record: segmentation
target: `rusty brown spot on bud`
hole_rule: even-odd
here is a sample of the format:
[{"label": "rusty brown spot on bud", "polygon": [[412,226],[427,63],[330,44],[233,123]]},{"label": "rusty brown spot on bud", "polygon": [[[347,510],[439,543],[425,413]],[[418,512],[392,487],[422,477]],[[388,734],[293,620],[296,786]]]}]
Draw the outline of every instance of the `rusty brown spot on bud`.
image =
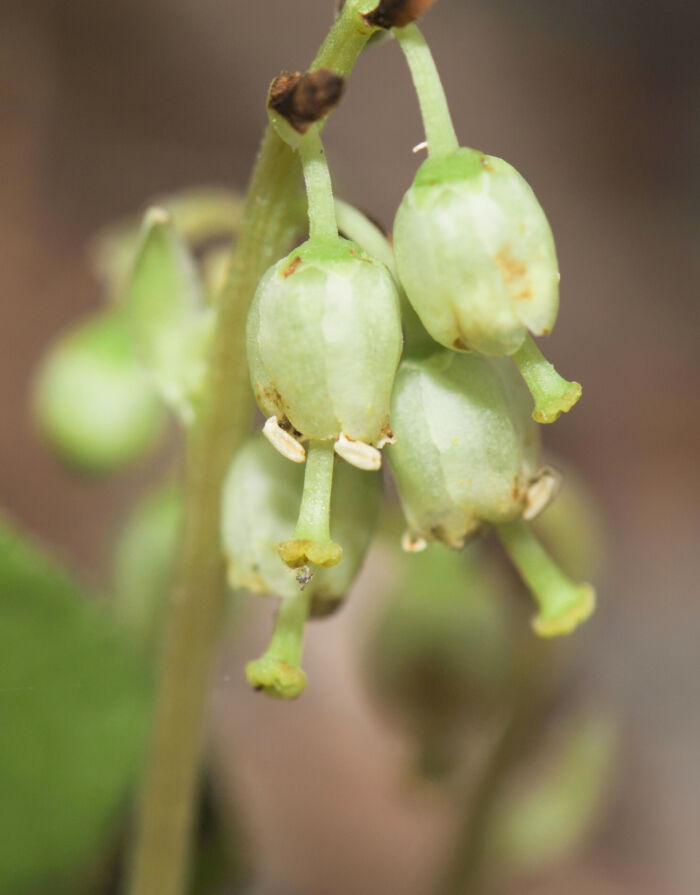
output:
[{"label": "rusty brown spot on bud", "polygon": [[417,20],[431,7],[435,0],[380,0],[376,8],[362,17],[368,25],[388,29],[395,27],[403,27]]},{"label": "rusty brown spot on bud", "polygon": [[305,133],[311,125],[328,115],[339,102],[343,92],[345,82],[343,77],[327,69],[321,69],[307,74],[283,72],[273,83],[270,89],[268,100],[269,107],[284,118],[299,133]]},{"label": "rusty brown spot on bud", "polygon": [[283,277],[286,278],[292,275],[302,263],[302,260],[300,256],[296,256],[288,265],[283,272]]}]

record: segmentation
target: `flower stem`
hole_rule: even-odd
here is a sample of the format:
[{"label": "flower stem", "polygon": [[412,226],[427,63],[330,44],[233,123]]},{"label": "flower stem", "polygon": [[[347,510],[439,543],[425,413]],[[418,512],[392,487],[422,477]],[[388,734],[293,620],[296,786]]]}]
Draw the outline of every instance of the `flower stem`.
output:
[{"label": "flower stem", "polygon": [[331,241],[338,238],[338,230],[330,175],[318,126],[314,124],[304,136],[299,145],[299,152],[302,163],[307,196],[310,238],[314,240]]},{"label": "flower stem", "polygon": [[[203,740],[205,709],[212,663],[225,603],[225,568],[219,545],[219,509],[221,488],[228,461],[248,431],[252,407],[246,364],[244,339],[246,315],[258,282],[265,269],[284,253],[298,227],[298,159],[289,147],[268,126],[253,173],[230,270],[220,298],[210,358],[206,396],[188,440],[185,477],[185,515],[178,573],[166,628],[150,749],[140,797],[129,886],[129,895],[183,895],[187,888],[190,859],[190,844]],[[358,0],[349,0],[316,61],[347,75],[373,29],[358,27]]]},{"label": "flower stem", "polygon": [[301,591],[295,595],[283,599],[279,608],[272,637],[267,649],[262,657],[249,663],[246,668],[246,676],[253,689],[261,690],[270,696],[286,699],[294,699],[301,695],[306,686],[307,680],[306,675],[300,667],[303,647],[304,631],[310,604],[310,594]]},{"label": "flower stem", "polygon": [[395,28],[394,32],[408,64],[418,99],[430,156],[441,157],[456,151],[459,146],[443,87],[436,66],[429,48],[416,23],[400,28]]},{"label": "flower stem", "polygon": [[528,334],[520,348],[512,356],[532,395],[535,405],[532,416],[535,421],[541,423],[552,423],[564,412],[570,410],[577,402],[581,396],[582,388],[579,383],[566,381],[546,359],[530,335]]},{"label": "flower stem", "polygon": [[559,567],[538,542],[528,525],[520,519],[495,526],[497,533],[505,549],[537,602],[540,611],[532,621],[533,630],[542,637],[552,637],[570,633],[591,615],[595,606],[595,594],[591,585],[574,583]]}]

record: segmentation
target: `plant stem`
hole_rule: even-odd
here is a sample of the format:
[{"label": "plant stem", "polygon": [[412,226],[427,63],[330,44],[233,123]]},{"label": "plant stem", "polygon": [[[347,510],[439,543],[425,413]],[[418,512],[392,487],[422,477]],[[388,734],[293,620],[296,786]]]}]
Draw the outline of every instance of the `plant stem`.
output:
[{"label": "plant stem", "polygon": [[[248,432],[252,406],[245,354],[245,320],[257,283],[265,269],[284,253],[298,224],[299,163],[291,149],[268,126],[253,173],[231,267],[219,302],[208,376],[206,398],[188,440],[185,477],[185,520],[180,551],[180,564],[166,628],[150,749],[139,803],[129,895],[184,895],[188,881],[191,833],[204,733],[205,708],[212,663],[225,603],[225,568],[220,548],[219,519],[220,492],[229,459]],[[349,0],[317,59],[347,75],[373,29],[358,28],[357,0]]]},{"label": "plant stem", "polygon": [[553,423],[562,412],[566,412],[578,402],[582,392],[580,383],[567,381],[560,376],[552,364],[548,362],[529,333],[518,351],[512,356],[532,395],[535,405],[532,416],[535,421],[541,423]]},{"label": "plant stem", "polygon": [[430,156],[439,157],[447,155],[457,150],[459,146],[441,80],[428,45],[416,24],[411,24],[402,28],[395,28],[394,32],[408,64],[418,99]]},{"label": "plant stem", "polygon": [[312,126],[304,136],[299,145],[299,152],[302,162],[304,179],[306,187],[310,238],[314,240],[332,241],[338,239],[338,232],[330,174],[318,126]]},{"label": "plant stem", "polygon": [[580,623],[586,620],[593,611],[595,604],[595,595],[591,585],[575,583],[566,575],[540,544],[526,523],[521,518],[494,527],[504,547],[539,606],[539,613],[533,620],[533,627],[536,633],[546,638],[570,633]]}]

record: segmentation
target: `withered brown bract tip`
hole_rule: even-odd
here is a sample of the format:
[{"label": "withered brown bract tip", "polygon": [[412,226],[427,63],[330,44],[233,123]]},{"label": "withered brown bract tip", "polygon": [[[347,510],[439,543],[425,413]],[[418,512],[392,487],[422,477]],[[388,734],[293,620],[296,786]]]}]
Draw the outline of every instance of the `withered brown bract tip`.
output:
[{"label": "withered brown bract tip", "polygon": [[312,124],[322,119],[331,112],[340,100],[344,89],[345,78],[327,69],[321,69],[307,74],[283,72],[273,83],[270,89],[268,101],[269,107],[284,118],[299,133],[305,133]]},{"label": "withered brown bract tip", "polygon": [[363,16],[368,25],[388,29],[395,27],[403,27],[419,19],[433,4],[436,0],[381,0],[376,8]]}]

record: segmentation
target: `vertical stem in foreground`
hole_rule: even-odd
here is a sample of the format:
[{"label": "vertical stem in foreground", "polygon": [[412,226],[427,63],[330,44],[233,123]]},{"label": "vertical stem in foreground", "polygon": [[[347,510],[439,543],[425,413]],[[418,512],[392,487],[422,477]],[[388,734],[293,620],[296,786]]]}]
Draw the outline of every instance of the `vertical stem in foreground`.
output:
[{"label": "vertical stem in foreground", "polygon": [[[205,402],[188,441],[185,480],[185,519],[180,552],[180,564],[166,628],[150,751],[141,793],[129,887],[129,895],[184,895],[188,881],[191,836],[203,735],[206,693],[225,600],[225,568],[220,548],[219,519],[220,492],[228,460],[247,434],[252,406],[245,353],[245,322],[252,297],[262,273],[284,253],[298,223],[299,164],[291,149],[268,126],[251,182],[231,268],[218,305]],[[325,65],[347,76],[373,29],[363,26],[358,14],[364,4],[349,0],[316,59],[317,67]]]},{"label": "vertical stem in foreground", "polygon": [[197,785],[207,687],[225,599],[225,572],[219,544],[219,509],[221,484],[231,455],[248,431],[252,407],[247,380],[244,338],[246,316],[251,297],[262,273],[286,248],[295,227],[294,207],[299,181],[299,165],[292,151],[268,128],[259,156],[229,276],[220,301],[211,358],[206,402],[188,440],[185,479],[185,518],[178,575],[166,627],[149,762],[146,767],[136,833],[130,889],[131,895],[179,895],[186,890],[192,820]]}]

